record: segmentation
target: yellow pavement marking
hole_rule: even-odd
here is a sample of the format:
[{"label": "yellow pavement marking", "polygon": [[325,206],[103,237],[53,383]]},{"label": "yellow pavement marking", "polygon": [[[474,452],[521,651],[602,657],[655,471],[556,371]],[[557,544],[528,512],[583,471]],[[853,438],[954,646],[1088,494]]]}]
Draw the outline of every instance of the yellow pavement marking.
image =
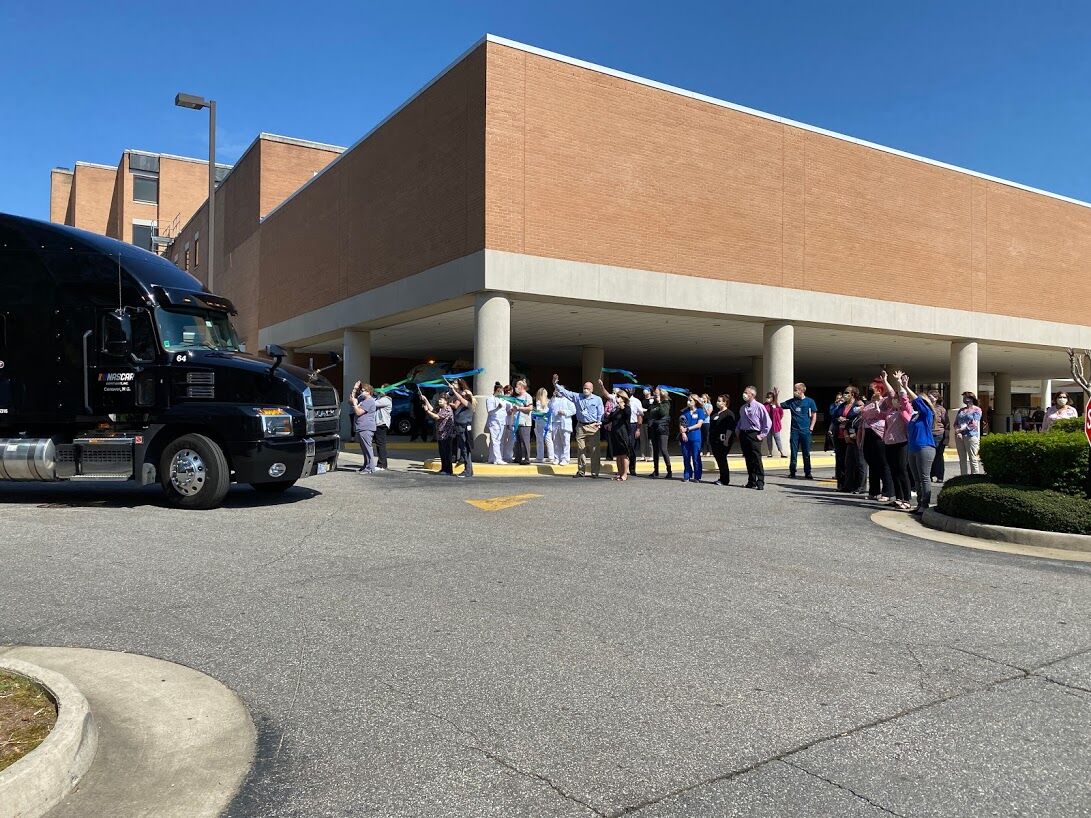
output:
[{"label": "yellow pavement marking", "polygon": [[489,512],[493,512],[510,508],[523,504],[532,499],[544,496],[539,494],[529,493],[522,494],[482,499],[466,499],[465,502],[482,510]]}]

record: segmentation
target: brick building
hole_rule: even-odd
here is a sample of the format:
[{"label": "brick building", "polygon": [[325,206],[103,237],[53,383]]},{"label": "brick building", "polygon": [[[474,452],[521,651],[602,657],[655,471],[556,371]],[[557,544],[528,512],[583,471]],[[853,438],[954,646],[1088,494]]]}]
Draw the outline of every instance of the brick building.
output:
[{"label": "brick building", "polygon": [[[744,381],[790,393],[793,380],[807,379],[821,401],[821,388],[868,381],[883,364],[905,367],[917,381],[990,394],[999,428],[1018,404],[1038,403],[1049,378],[1066,373],[1065,346],[1091,347],[1090,205],[490,36],[486,37],[348,150],[262,134],[217,190],[217,289],[239,306],[241,333],[252,348],[275,342],[305,356],[332,349],[345,353],[344,382],[394,380],[422,359],[462,359],[485,368],[474,389],[485,395],[495,380],[507,381],[513,360],[540,386],[555,370],[571,385],[607,365],[634,369],[642,378],[735,393]],[[182,267],[184,247],[198,248],[204,207],[180,231],[168,253]],[[95,186],[95,173],[78,167],[68,202],[78,202],[81,185]],[[85,224],[109,222],[109,212],[88,209]]]},{"label": "brick building", "polygon": [[[208,195],[208,161],[204,160],[126,149],[116,166],[76,161],[73,169],[55,168],[51,171],[50,190],[50,220],[109,236],[158,252],[205,201]],[[217,181],[231,169],[229,165],[217,164]]]}]

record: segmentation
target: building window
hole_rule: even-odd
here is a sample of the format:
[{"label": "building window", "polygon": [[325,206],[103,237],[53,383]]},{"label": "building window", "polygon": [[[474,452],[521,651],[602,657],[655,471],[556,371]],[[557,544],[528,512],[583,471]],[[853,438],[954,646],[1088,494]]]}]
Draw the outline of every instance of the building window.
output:
[{"label": "building window", "polygon": [[133,174],[133,197],[134,201],[158,204],[158,178]]},{"label": "building window", "polygon": [[187,272],[190,268],[190,248],[187,243],[184,250],[184,264],[183,269]]},{"label": "building window", "polygon": [[151,225],[134,223],[132,227],[132,243],[142,249],[149,250],[153,250],[153,237],[158,235],[158,231],[156,227]]},{"label": "building window", "polygon": [[200,257],[200,234],[196,233],[194,240],[194,266],[195,268],[199,267]]}]

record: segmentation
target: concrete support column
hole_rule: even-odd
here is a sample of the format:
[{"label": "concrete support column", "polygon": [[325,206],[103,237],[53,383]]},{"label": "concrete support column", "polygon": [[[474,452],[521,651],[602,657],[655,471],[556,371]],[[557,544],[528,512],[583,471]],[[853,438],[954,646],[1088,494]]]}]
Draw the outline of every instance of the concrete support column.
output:
[{"label": "concrete support column", "polygon": [[[366,383],[371,379],[371,354],[370,331],[347,329],[343,331],[343,359],[342,363],[343,377],[341,394],[343,407],[347,407],[350,393],[357,380]],[[342,439],[351,439],[353,432],[351,422],[346,411],[342,411],[340,425]]]},{"label": "concrete support column", "polygon": [[574,384],[567,388],[578,392],[582,384],[589,381],[593,384],[597,384],[598,379],[602,377],[602,369],[605,364],[604,351],[602,347],[584,346],[581,350],[581,365],[582,379],[581,384]]},{"label": "concrete support column", "polygon": [[951,382],[950,406],[956,411],[962,404],[961,393],[972,392],[976,395],[978,391],[978,343],[974,341],[952,341],[950,356]]},{"label": "concrete support column", "polygon": [[371,375],[371,353],[370,332],[365,330],[358,330],[346,329],[343,334],[343,384],[342,397],[347,400],[349,393],[357,380],[366,383],[370,381]]},{"label": "concrete support column", "polygon": [[[793,395],[794,373],[794,326],[788,322],[765,323],[763,332],[764,385],[756,384],[762,391],[758,396],[759,401],[764,399],[764,393],[772,391],[774,387],[779,391],[780,400],[787,400]],[[785,428],[782,422],[782,430],[778,437],[784,438]],[[786,450],[785,441],[781,439],[781,447]]]},{"label": "concrete support column", "polygon": [[1043,411],[1048,409],[1052,401],[1052,379],[1043,379],[1041,382],[1041,407]]},{"label": "concrete support column", "polygon": [[1011,431],[1012,399],[1012,378],[1010,373],[999,372],[994,374],[993,403],[993,415],[992,432],[1006,432]]},{"label": "concrete support column", "polygon": [[506,295],[494,292],[476,293],[474,309],[475,327],[474,347],[475,367],[484,369],[474,378],[474,392],[478,400],[473,423],[475,459],[482,460],[487,458],[487,441],[485,433],[487,417],[486,398],[492,396],[494,382],[508,383],[510,376],[510,338],[511,304]]}]

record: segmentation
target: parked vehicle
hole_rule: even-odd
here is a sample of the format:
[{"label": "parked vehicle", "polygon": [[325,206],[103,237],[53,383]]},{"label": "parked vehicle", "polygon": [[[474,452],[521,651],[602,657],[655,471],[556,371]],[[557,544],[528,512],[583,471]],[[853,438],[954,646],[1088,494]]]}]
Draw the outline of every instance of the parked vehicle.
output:
[{"label": "parked vehicle", "polygon": [[338,394],[319,373],[283,364],[284,350],[270,346],[271,362],[244,353],[229,317],[236,313],[230,301],[205,290],[199,281],[159,256],[129,244],[68,227],[0,214],[0,480],[160,483],[171,505],[204,510],[220,505],[232,482],[247,483],[262,492],[283,492],[301,478],[335,469],[338,455]]}]

